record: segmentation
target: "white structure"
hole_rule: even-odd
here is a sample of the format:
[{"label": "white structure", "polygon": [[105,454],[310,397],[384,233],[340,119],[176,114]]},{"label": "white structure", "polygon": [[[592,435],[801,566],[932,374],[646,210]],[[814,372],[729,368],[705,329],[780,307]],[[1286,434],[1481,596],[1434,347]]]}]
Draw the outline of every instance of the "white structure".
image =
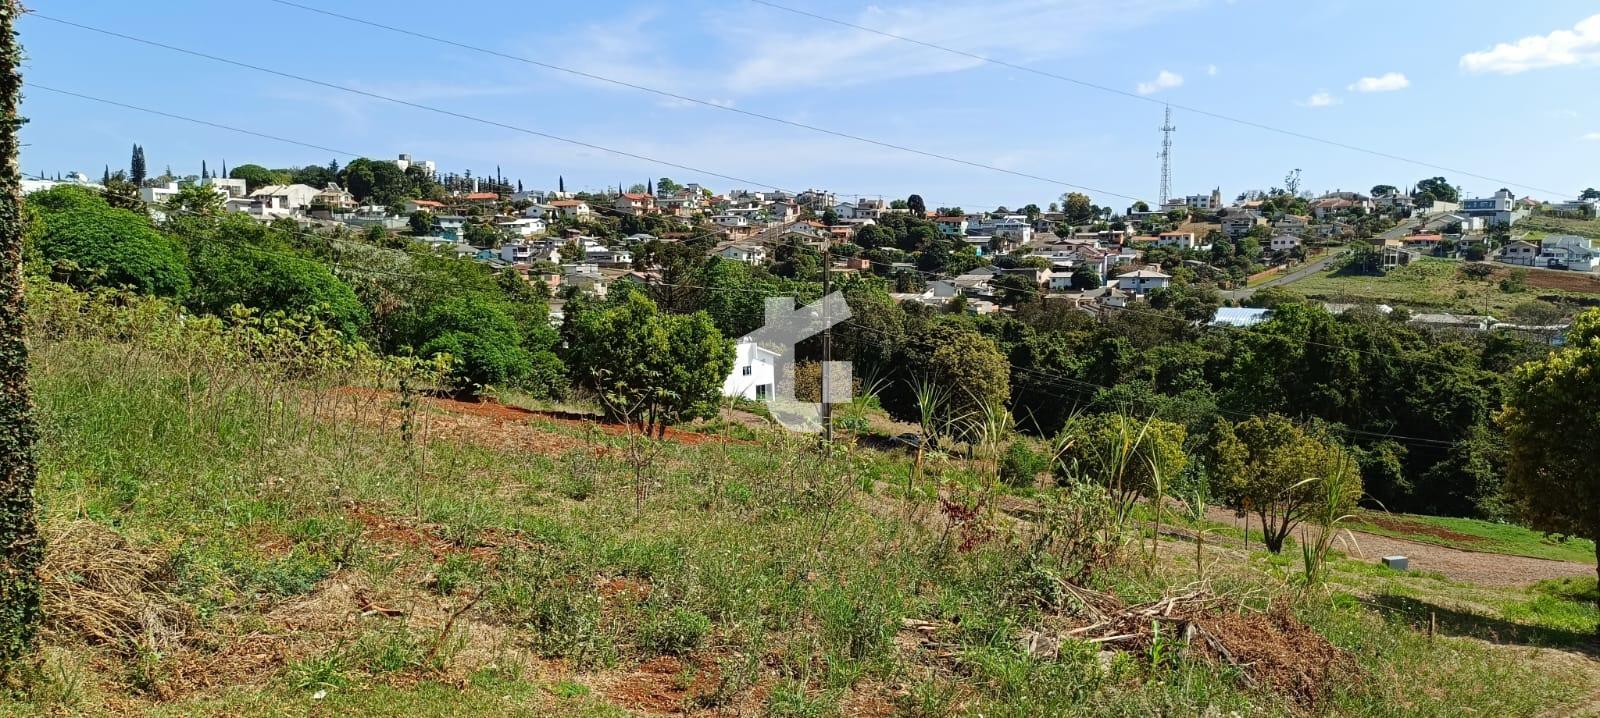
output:
[{"label": "white structure", "polygon": [[228,196],[234,198],[240,198],[248,196],[247,182],[243,179],[216,177],[208,177],[200,181],[203,186],[209,186],[219,188]]},{"label": "white structure", "polygon": [[760,347],[755,341],[748,338],[741,338],[736,345],[736,357],[732,371],[725,381],[723,391],[724,396],[737,397],[759,401],[769,400],[774,394],[775,386],[775,362],[779,355],[775,352]]},{"label": "white structure", "polygon": [[549,206],[564,219],[583,219],[592,215],[592,208],[583,200],[553,200]]},{"label": "white structure", "polygon": [[1170,285],[1171,276],[1155,270],[1138,270],[1115,277],[1116,285],[1121,290],[1138,295],[1143,295],[1155,289],[1164,288]]},{"label": "white structure", "polygon": [[307,208],[321,192],[317,189],[305,184],[291,184],[287,185],[272,185],[260,188],[249,195],[253,202],[250,213],[264,216],[287,216]]},{"label": "white structure", "polygon": [[399,154],[398,159],[393,162],[404,173],[410,166],[419,166],[430,176],[436,174],[436,166],[434,162],[430,160],[414,160],[410,154]]},{"label": "white structure", "polygon": [[544,233],[548,229],[543,219],[523,217],[509,220],[497,221],[496,226],[501,230],[521,238],[525,238]]},{"label": "white structure", "polygon": [[1539,264],[1551,268],[1562,268],[1578,271],[1594,271],[1600,264],[1600,252],[1595,249],[1588,238],[1572,235],[1550,235],[1541,240],[1540,249]]},{"label": "white structure", "polygon": [[759,245],[741,244],[735,244],[724,248],[718,254],[723,258],[753,266],[764,264],[766,260],[766,253],[765,248]]},{"label": "white structure", "polygon": [[1269,250],[1275,252],[1291,250],[1302,245],[1302,239],[1296,236],[1287,234],[1283,234],[1272,237],[1269,242]]},{"label": "white structure", "polygon": [[1533,266],[1537,263],[1540,252],[1540,247],[1529,242],[1518,240],[1509,243],[1500,249],[1498,259],[1502,262],[1524,266]]},{"label": "white structure", "polygon": [[1209,245],[1202,246],[1193,232],[1163,232],[1156,237],[1155,246],[1176,248],[1182,250],[1202,250],[1209,249]]},{"label": "white structure", "polygon": [[1499,224],[1512,225],[1526,214],[1517,208],[1515,196],[1508,190],[1502,188],[1489,198],[1471,198],[1462,200],[1459,214],[1469,217],[1481,217],[1488,225]]}]

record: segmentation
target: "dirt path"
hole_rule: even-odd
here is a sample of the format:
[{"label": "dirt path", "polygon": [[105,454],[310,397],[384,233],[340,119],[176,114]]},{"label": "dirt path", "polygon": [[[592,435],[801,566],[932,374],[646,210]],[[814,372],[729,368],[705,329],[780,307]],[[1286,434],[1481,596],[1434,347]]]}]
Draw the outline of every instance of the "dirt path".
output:
[{"label": "dirt path", "polygon": [[[1595,566],[1588,564],[1455,549],[1440,545],[1411,541],[1352,530],[1356,546],[1335,546],[1354,558],[1376,561],[1382,556],[1397,555],[1407,556],[1410,570],[1436,572],[1452,579],[1485,586],[1500,587],[1524,585],[1539,580],[1572,576],[1587,577],[1595,575]],[[1231,510],[1213,507],[1207,510],[1207,519],[1236,527],[1241,524]]]}]

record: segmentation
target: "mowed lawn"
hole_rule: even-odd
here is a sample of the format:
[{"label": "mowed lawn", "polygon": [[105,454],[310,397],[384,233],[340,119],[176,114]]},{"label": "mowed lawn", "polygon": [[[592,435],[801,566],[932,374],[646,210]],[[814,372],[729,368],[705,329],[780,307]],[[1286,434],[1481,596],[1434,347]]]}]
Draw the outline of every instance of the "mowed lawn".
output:
[{"label": "mowed lawn", "polygon": [[1550,536],[1521,526],[1471,519],[1387,513],[1374,511],[1361,511],[1351,528],[1364,532],[1467,550],[1585,563],[1595,562],[1595,544],[1587,539]]}]

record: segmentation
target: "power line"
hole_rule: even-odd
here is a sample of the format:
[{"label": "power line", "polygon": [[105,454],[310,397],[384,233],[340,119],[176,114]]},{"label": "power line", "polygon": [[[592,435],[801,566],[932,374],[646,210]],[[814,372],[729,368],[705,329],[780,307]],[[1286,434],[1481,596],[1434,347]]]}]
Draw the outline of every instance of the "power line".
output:
[{"label": "power line", "polygon": [[770,0],[747,0],[752,3],[789,13],[954,55],[1148,103],[1166,105],[1194,114],[1316,143],[1427,168],[1488,181],[1498,184],[1526,188],[1553,195],[1563,195],[1559,191],[1479,174],[1463,170],[1278,127],[1251,120],[1140,95],[1101,84],[1002,60],[922,40],[779,4]]},{"label": "power line", "polygon": [[117,107],[146,113],[163,117],[272,140],[347,156],[360,156],[355,153],[236,127],[121,102],[44,85],[34,81],[26,81],[25,86]]},{"label": "power line", "polygon": [[1086,186],[1062,180],[1004,168],[989,164],[876,139],[731,106],[678,93],[507,53],[425,33],[339,13],[286,0],[269,0],[278,4],[322,15],[434,42],[568,74],[740,115],[885,148],[1064,187],[1137,201],[1139,197]]},{"label": "power line", "polygon": [[234,66],[396,104],[585,148],[759,187],[778,188],[773,185],[601,145],[428,105],[256,65],[50,16],[30,10],[30,14],[41,19],[91,32]]}]

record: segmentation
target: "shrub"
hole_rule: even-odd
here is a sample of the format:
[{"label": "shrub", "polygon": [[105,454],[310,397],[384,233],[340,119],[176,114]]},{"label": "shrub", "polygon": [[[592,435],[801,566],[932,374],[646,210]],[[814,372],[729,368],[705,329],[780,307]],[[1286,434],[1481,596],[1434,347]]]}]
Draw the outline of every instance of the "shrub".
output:
[{"label": "shrub", "polygon": [[78,286],[130,286],[143,293],[161,296],[181,296],[190,289],[190,276],[176,241],[152,228],[147,219],[133,212],[105,207],[75,207],[59,212],[41,214],[42,228],[35,239],[34,248],[57,269],[57,275]]},{"label": "shrub", "polygon": [[1043,452],[1036,450],[1024,441],[1013,441],[1002,456],[1000,464],[1000,479],[1008,485],[1015,487],[1028,487],[1033,485],[1037,475],[1049,469],[1049,457]]}]

